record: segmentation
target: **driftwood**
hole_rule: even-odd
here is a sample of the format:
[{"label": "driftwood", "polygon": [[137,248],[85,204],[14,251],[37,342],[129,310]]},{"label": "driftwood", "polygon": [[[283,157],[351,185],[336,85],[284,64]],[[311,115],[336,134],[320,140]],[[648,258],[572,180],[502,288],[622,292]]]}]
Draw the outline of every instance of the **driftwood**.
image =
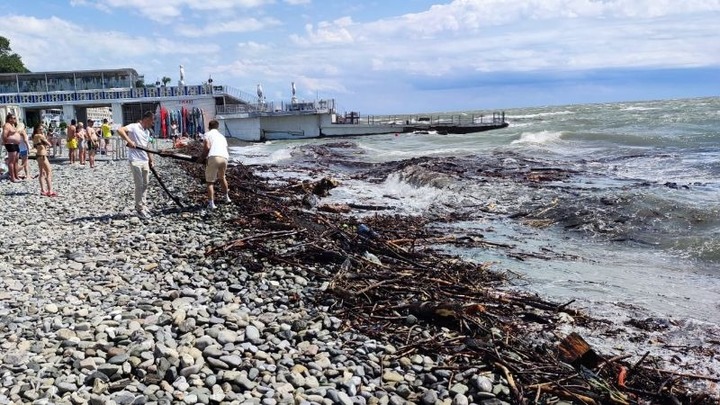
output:
[{"label": "driftwood", "polygon": [[[239,213],[232,225],[249,231],[248,235],[206,250],[206,255],[242,258],[249,271],[259,262],[273,263],[305,269],[318,285],[326,282],[329,288],[308,299],[330,309],[350,327],[367,335],[393,343],[398,349],[395,356],[400,357],[418,353],[442,356],[443,362],[437,367],[460,371],[468,369],[493,370],[507,380],[511,393],[502,400],[511,403],[552,403],[553,398],[587,404],[666,403],[716,404],[717,398],[685,388],[689,382],[715,381],[712,377],[659,370],[651,365],[648,354],[635,363],[629,363],[627,357],[609,357],[597,352],[578,334],[557,337],[555,341],[541,340],[537,337],[555,334],[558,323],[569,322],[591,329],[603,323],[572,307],[572,302],[554,303],[531,294],[502,290],[506,283],[506,274],[490,270],[490,264],[470,263],[439,252],[434,246],[440,244],[468,244],[489,249],[502,249],[523,257],[513,246],[494,242],[479,235],[450,237],[428,229],[425,218],[376,214],[360,222],[339,210],[309,210],[302,205],[302,196],[313,188],[307,183],[289,181],[286,185],[270,185],[240,164],[228,170],[231,197]],[[548,169],[534,171],[532,181],[556,174]],[[183,164],[190,173],[200,178],[201,170],[197,165]],[[199,187],[190,198],[202,199],[204,190]]]},{"label": "driftwood", "polygon": [[598,356],[587,342],[578,334],[573,332],[560,342],[558,346],[559,354],[561,359],[577,368],[581,366],[591,369],[596,368],[603,360]]},{"label": "driftwood", "polygon": [[150,153],[156,154],[160,156],[182,161],[200,163],[199,153],[198,156],[189,155],[170,150],[155,150],[142,147],[138,145],[136,148],[137,149]]},{"label": "driftwood", "polygon": [[150,166],[150,169],[153,175],[167,195],[172,199],[179,208],[184,208],[184,206],[179,198],[171,193],[165,184],[162,180],[154,167],[155,166]]}]

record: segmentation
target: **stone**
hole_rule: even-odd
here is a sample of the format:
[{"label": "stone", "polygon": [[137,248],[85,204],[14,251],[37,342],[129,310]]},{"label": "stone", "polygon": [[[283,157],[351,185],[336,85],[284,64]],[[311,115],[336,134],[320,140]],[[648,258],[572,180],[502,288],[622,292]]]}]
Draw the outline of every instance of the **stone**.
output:
[{"label": "stone", "polygon": [[468,397],[463,394],[459,394],[455,395],[452,401],[452,405],[469,405],[469,401]]},{"label": "stone", "polygon": [[382,377],[383,381],[388,382],[399,382],[404,381],[404,376],[399,373],[395,371],[391,370],[386,370],[388,371],[385,371]]},{"label": "stone", "polygon": [[245,337],[246,341],[248,341],[252,343],[256,343],[256,344],[261,342],[260,335],[258,328],[252,325],[248,325],[245,330]]},{"label": "stone", "polygon": [[421,403],[424,405],[435,405],[438,400],[438,393],[434,390],[430,389],[426,391],[422,395],[421,399]]},{"label": "stone", "polygon": [[234,343],[238,340],[238,336],[237,332],[230,330],[225,329],[219,332],[217,338],[217,342],[221,344],[222,345],[224,345],[228,343]]}]

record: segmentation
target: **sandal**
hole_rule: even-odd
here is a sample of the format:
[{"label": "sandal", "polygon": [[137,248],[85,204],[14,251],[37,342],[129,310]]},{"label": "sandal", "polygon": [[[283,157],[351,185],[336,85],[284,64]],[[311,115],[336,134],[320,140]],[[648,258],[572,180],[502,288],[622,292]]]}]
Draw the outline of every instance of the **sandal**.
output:
[{"label": "sandal", "polygon": [[48,196],[49,193],[45,191],[41,191],[40,195],[41,194],[43,196]]},{"label": "sandal", "polygon": [[59,195],[55,192],[50,192],[46,194],[48,195],[46,196],[51,197],[56,197]]}]

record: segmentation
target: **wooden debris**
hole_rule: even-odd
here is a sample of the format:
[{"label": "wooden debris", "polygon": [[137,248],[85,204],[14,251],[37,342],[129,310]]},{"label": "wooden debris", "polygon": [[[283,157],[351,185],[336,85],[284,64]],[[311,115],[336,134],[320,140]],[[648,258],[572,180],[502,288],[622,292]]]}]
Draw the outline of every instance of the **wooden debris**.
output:
[{"label": "wooden debris", "polygon": [[[499,370],[511,387],[511,396],[503,399],[512,403],[551,403],[559,397],[577,404],[678,403],[712,404],[718,399],[686,388],[686,383],[716,379],[687,373],[662,371],[646,363],[646,356],[633,365],[621,356],[607,361],[577,333],[571,333],[556,346],[545,337],[557,333],[556,325],[572,314],[572,324],[589,328],[602,323],[571,307],[572,301],[564,304],[547,301],[532,294],[503,289],[508,284],[504,273],[490,271],[490,264],[467,262],[440,252],[434,247],[438,244],[464,244],[493,250],[502,249],[519,257],[537,257],[516,251],[515,247],[485,239],[482,235],[449,236],[427,227],[428,218],[376,214],[363,218],[364,232],[359,233],[361,223],[341,206],[318,205],[312,210],[302,206],[302,196],[309,192],[318,195],[329,192],[334,182],[306,183],[291,180],[285,185],[270,184],[240,164],[229,169],[230,195],[239,213],[233,224],[244,237],[207,249],[207,256],[227,255],[230,260],[241,260],[250,271],[267,263],[302,269],[319,285],[325,283],[330,287],[310,299],[327,307],[356,331],[392,343],[398,348],[397,358],[418,352],[444,359],[439,367],[457,370],[474,368]],[[552,169],[537,169],[530,173],[530,182],[564,176]],[[202,166],[181,162],[198,179],[202,178]],[[188,196],[202,202],[205,189],[199,181],[198,187]],[[555,257],[553,252],[547,251],[547,258]],[[377,258],[377,262],[367,259],[370,255]]]},{"label": "wooden debris", "polygon": [[588,343],[578,334],[573,332],[560,342],[558,348],[561,359],[577,368],[583,366],[589,369],[594,369],[603,361],[601,357],[596,354]]}]

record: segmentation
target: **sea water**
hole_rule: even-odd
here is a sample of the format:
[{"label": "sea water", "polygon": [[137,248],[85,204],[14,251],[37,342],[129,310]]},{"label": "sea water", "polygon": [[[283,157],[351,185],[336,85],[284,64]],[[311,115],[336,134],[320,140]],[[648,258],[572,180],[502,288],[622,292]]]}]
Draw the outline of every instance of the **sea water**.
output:
[{"label": "sea water", "polygon": [[[685,325],[704,325],[696,334],[716,334],[720,323],[720,98],[690,99],[540,107],[505,110],[509,128],[464,135],[394,134],[348,138],[266,142],[231,148],[232,157],[269,176],[306,176],[317,180],[321,173],[339,178],[342,183],[323,203],[349,202],[393,207],[394,212],[438,218],[431,226],[450,234],[481,233],[486,241],[512,246],[512,252],[528,253],[520,260],[506,249],[442,247],[469,260],[491,263],[494,269],[516,275],[512,287],[529,290],[558,302],[571,302],[595,315],[622,318],[659,318]],[[543,182],[528,182],[501,176],[494,178],[485,170],[473,170],[489,166],[521,177],[535,170],[555,170],[567,176]],[[457,211],[466,213],[462,223],[443,221],[443,215]],[[460,114],[478,114],[477,110]]]}]

